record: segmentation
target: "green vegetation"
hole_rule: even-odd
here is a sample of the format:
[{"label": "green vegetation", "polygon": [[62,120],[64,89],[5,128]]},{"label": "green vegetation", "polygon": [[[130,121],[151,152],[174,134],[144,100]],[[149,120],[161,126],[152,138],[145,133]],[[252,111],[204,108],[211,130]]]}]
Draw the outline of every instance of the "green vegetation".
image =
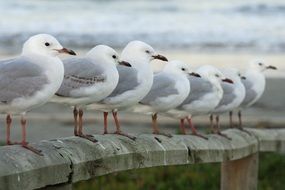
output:
[{"label": "green vegetation", "polygon": [[259,180],[258,189],[261,190],[283,190],[285,186],[285,155],[280,154],[276,153],[261,153],[260,155],[259,170]]},{"label": "green vegetation", "polygon": [[[203,190],[210,189],[212,190],[219,189],[220,179],[220,164],[200,164],[196,165],[187,165],[177,166],[161,167],[142,169],[122,172],[99,177],[98,178],[87,181],[80,182],[74,185],[74,190],[88,190],[92,189],[105,190],[172,190],[183,190],[188,189]],[[259,183],[258,190],[282,190],[285,186],[285,156],[277,153],[260,153],[259,172]]]}]

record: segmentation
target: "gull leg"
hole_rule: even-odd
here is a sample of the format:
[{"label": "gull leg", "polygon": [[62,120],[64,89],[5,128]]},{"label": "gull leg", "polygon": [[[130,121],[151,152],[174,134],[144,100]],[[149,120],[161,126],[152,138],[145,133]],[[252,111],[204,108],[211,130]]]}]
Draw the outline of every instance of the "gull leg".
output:
[{"label": "gull leg", "polygon": [[104,133],[102,134],[108,134],[108,130],[107,129],[108,125],[107,120],[108,116],[108,112],[103,112],[104,118]]},{"label": "gull leg", "polygon": [[73,112],[74,120],[74,135],[77,136],[78,136],[78,111],[75,105]]},{"label": "gull leg", "polygon": [[222,133],[221,133],[220,129],[219,116],[218,114],[216,117],[216,128],[217,126],[216,134],[225,138],[229,140],[231,140],[231,138],[226,135]]},{"label": "gull leg", "polygon": [[159,134],[159,130],[157,126],[157,116],[158,115],[154,114],[152,116],[152,122],[153,134]]},{"label": "gull leg", "polygon": [[184,119],[180,119],[180,125],[179,125],[181,133],[184,135],[186,135],[186,130],[184,124],[184,120],[186,119],[182,118]]},{"label": "gull leg", "polygon": [[204,136],[203,135],[198,133],[196,128],[195,127],[192,122],[192,118],[188,116],[189,117],[186,117],[187,120],[190,128],[192,132],[192,134],[190,135],[192,135],[203,138],[203,139],[208,140],[208,138]]},{"label": "gull leg", "polygon": [[120,125],[117,114],[117,111],[112,111],[113,117],[115,122],[116,128],[115,134],[127,137],[131,139],[131,140],[135,140],[137,138],[135,137],[134,137],[122,132],[120,128]]},{"label": "gull leg", "polygon": [[242,128],[242,117],[241,110],[238,111],[238,115],[239,123],[238,128]]},{"label": "gull leg", "polygon": [[241,110],[239,110],[238,113],[239,122],[238,129],[248,134],[249,135],[251,135],[251,133],[243,128],[242,125],[242,117]]},{"label": "gull leg", "polygon": [[99,142],[95,139],[94,139],[92,135],[89,135],[83,134],[83,110],[81,109],[79,109],[79,122],[78,120],[79,127],[78,136],[82,138],[86,139],[94,143],[95,143]]},{"label": "gull leg", "polygon": [[229,122],[230,128],[233,128],[234,127],[233,122],[233,116],[232,118],[233,114],[233,111],[230,111],[229,114]]},{"label": "gull leg", "polygon": [[160,132],[157,125],[157,113],[154,113],[152,116],[152,122],[153,134],[160,135],[162,135],[170,138],[171,136],[172,138],[172,135]]},{"label": "gull leg", "polygon": [[42,152],[41,154],[42,151],[35,148],[29,145],[27,141],[26,140],[26,124],[27,122],[23,114],[21,117],[22,134],[22,139],[21,146],[26,149],[31,151],[38,155],[43,156]]},{"label": "gull leg", "polygon": [[6,119],[6,143],[7,145],[11,145],[14,143],[11,143],[10,135],[10,131],[11,127],[12,119],[10,114],[7,114]]},{"label": "gull leg", "polygon": [[210,120],[210,125],[211,133],[213,133],[213,135],[216,131],[215,130],[213,119],[213,115],[211,114],[209,118]]},{"label": "gull leg", "polygon": [[82,121],[83,115],[83,111],[84,110],[80,109],[78,111],[78,134],[81,135],[83,134],[82,130],[83,132],[83,119]]}]

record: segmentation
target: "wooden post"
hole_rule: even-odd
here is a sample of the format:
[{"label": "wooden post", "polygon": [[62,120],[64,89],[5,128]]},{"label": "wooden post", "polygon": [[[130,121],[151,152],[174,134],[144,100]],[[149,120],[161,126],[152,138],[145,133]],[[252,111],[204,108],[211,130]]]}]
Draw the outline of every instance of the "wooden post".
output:
[{"label": "wooden post", "polygon": [[257,188],[258,174],[258,153],[256,153],[241,159],[232,161],[223,162],[221,165],[221,190],[256,190]]}]

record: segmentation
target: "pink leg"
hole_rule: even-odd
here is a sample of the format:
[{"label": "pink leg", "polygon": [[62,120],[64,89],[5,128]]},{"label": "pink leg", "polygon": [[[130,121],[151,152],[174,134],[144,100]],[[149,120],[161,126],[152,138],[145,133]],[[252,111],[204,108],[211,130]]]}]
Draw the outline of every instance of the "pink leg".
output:
[{"label": "pink leg", "polygon": [[75,105],[73,112],[74,120],[74,135],[77,136],[78,136],[78,111]]},{"label": "pink leg", "polygon": [[252,134],[246,130],[242,127],[242,119],[241,110],[239,110],[238,113],[239,122],[238,129],[250,135]]},{"label": "pink leg", "polygon": [[127,137],[131,139],[131,140],[135,140],[137,138],[135,137],[134,137],[122,132],[120,126],[119,119],[118,121],[117,113],[116,111],[112,111],[113,117],[115,122],[116,128],[115,134]]},{"label": "pink leg", "polygon": [[184,119],[180,119],[180,125],[179,126],[182,134],[185,135],[186,135],[186,131],[184,123],[184,120],[186,119],[182,118]]},{"label": "pink leg", "polygon": [[157,126],[157,114],[153,114],[155,115],[152,115],[152,124],[153,134],[159,134],[159,130]]},{"label": "pink leg", "polygon": [[157,124],[157,113],[156,113],[152,115],[152,122],[153,134],[167,136],[168,137],[172,137],[172,135],[164,133],[162,133],[160,132],[158,127]]},{"label": "pink leg", "polygon": [[78,124],[78,128],[79,130],[78,131],[79,135],[83,134],[82,130],[83,132],[83,123],[82,119],[83,115],[83,110],[81,109],[79,109],[79,112],[78,117],[79,115]]},{"label": "pink leg", "polygon": [[119,121],[117,117],[117,112],[114,111],[112,112],[116,127],[116,132],[121,133],[120,125]]},{"label": "pink leg", "polygon": [[21,119],[22,133],[22,144],[26,144],[27,143],[26,140],[26,125],[27,121],[26,120],[22,115]]},{"label": "pink leg", "polygon": [[11,127],[12,119],[10,114],[9,113],[6,117],[6,144],[8,145],[12,145],[10,137],[10,131]]},{"label": "pink leg", "polygon": [[21,118],[22,134],[22,141],[21,143],[22,147],[35,153],[36,154],[41,155],[39,156],[43,156],[43,153],[42,155],[41,150],[39,150],[27,144],[29,143],[26,140],[26,124],[27,122],[25,118],[24,117],[23,115]]},{"label": "pink leg", "polygon": [[223,137],[229,139],[227,140],[231,140],[231,138],[226,135],[222,133],[221,133],[220,129],[219,116],[218,114],[216,117],[216,128],[217,126],[216,130],[216,134]]},{"label": "pink leg", "polygon": [[103,113],[104,117],[104,133],[102,134],[108,134],[108,130],[107,129],[108,125],[107,121],[109,120],[107,120],[108,116],[108,112],[105,112]]},{"label": "pink leg", "polygon": [[215,130],[213,119],[213,115],[211,114],[209,118],[210,120],[210,125],[211,133],[213,133],[213,135],[216,131]]},{"label": "pink leg", "polygon": [[190,117],[186,117],[187,120],[190,128],[192,132],[191,135],[197,136],[202,138],[208,140],[208,138],[198,133],[192,122],[192,118]]},{"label": "pink leg", "polygon": [[233,123],[233,119],[232,115],[233,117],[233,113],[231,110],[229,113],[229,122],[230,128],[233,128],[234,127]]},{"label": "pink leg", "polygon": [[94,139],[92,135],[89,135],[83,134],[83,110],[81,109],[79,109],[79,122],[78,120],[79,127],[78,136],[82,138],[86,139],[94,143],[95,143],[99,142],[95,139]]},{"label": "pink leg", "polygon": [[238,111],[239,124],[239,128],[242,128],[242,119],[241,110]]}]

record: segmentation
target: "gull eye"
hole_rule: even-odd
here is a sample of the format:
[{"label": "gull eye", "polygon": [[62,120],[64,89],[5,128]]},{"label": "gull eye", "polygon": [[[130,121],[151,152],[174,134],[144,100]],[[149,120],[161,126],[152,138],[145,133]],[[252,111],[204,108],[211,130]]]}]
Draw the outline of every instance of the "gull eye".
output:
[{"label": "gull eye", "polygon": [[258,63],[259,67],[260,66],[264,65],[262,63]]},{"label": "gull eye", "polygon": [[144,51],[148,54],[151,52],[148,50]]},{"label": "gull eye", "polygon": [[181,68],[182,72],[183,71],[187,70],[185,68]]},{"label": "gull eye", "polygon": [[112,55],[112,58],[115,59],[118,57],[116,55]]},{"label": "gull eye", "polygon": [[215,76],[219,78],[220,77],[219,74],[215,74]]},{"label": "gull eye", "polygon": [[46,42],[45,45],[46,46],[50,46],[50,43]]}]

